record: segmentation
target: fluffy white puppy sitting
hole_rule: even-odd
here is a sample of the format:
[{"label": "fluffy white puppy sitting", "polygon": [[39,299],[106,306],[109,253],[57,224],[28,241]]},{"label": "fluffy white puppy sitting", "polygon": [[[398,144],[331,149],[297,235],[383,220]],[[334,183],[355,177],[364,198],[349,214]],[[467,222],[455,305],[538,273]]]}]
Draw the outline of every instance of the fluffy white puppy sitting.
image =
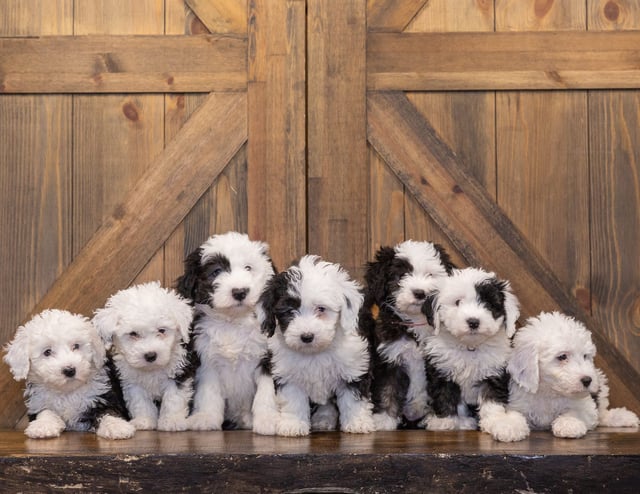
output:
[{"label": "fluffy white puppy sitting", "polygon": [[551,430],[555,436],[569,438],[581,437],[598,425],[621,427],[637,427],[639,417],[625,408],[609,409],[608,390],[605,374],[594,366],[596,348],[586,327],[575,319],[557,312],[541,314],[528,320],[526,325],[517,332],[513,340],[514,349],[507,368],[511,378],[508,409],[516,411],[525,416],[530,427],[534,429]]},{"label": "fluffy white puppy sitting", "polygon": [[274,270],[266,242],[252,241],[245,233],[230,232],[210,237],[202,246],[190,254],[185,262],[185,273],[177,280],[178,291],[195,303],[195,317],[192,326],[192,336],[193,348],[199,360],[196,376],[193,411],[189,419],[189,428],[196,430],[218,430],[222,428],[233,428],[251,429],[253,425],[252,407],[258,384],[260,363],[267,351],[267,338],[261,331],[255,312],[256,303],[267,281],[273,276]]},{"label": "fluffy white puppy sitting", "polygon": [[[321,418],[316,423],[318,429],[333,429],[336,424],[332,422],[333,399],[337,405],[340,429],[345,432],[366,433],[374,430],[370,392],[369,364],[370,360],[367,340],[358,331],[358,313],[364,299],[358,286],[339,265],[323,261],[318,256],[306,255],[298,263],[272,278],[260,299],[258,310],[263,329],[269,336],[269,356],[264,366],[264,372],[274,377],[277,409],[279,414],[274,433],[285,436],[307,436],[312,429],[311,412],[312,403],[322,408],[317,412]],[[257,402],[254,408],[256,420],[274,420],[273,404],[266,401]],[[264,432],[268,427],[259,428]]]},{"label": "fluffy white puppy sitting", "polygon": [[14,338],[6,348],[5,359],[16,381],[26,380],[25,399],[30,422],[25,431],[26,435],[32,438],[49,438],[59,436],[64,430],[81,431],[95,431],[98,436],[110,439],[125,439],[134,436],[135,427],[126,420],[127,412],[114,375],[114,370],[105,365],[106,355],[105,348],[94,326],[86,317],[61,310],[47,310],[35,316],[23,326],[19,327]]},{"label": "fluffy white puppy sitting", "polygon": [[496,275],[477,268],[453,270],[451,276],[441,279],[431,305],[425,303],[428,318],[434,326],[434,335],[427,338],[426,349],[428,390],[433,411],[426,419],[426,428],[430,430],[459,429],[476,429],[478,417],[481,429],[509,436],[526,428],[526,422],[520,414],[506,411],[504,407],[508,396],[508,378],[506,367],[511,350],[510,341],[516,329],[515,325],[519,315],[519,304],[507,281],[499,279]]},{"label": "fluffy white puppy sitting", "polygon": [[110,353],[118,372],[125,400],[134,425],[141,430],[157,429],[167,431],[186,430],[189,404],[193,394],[193,377],[187,362],[187,348],[192,312],[189,302],[171,290],[161,287],[159,281],[134,286],[117,292],[108,299],[104,308],[97,310],[93,320]]}]

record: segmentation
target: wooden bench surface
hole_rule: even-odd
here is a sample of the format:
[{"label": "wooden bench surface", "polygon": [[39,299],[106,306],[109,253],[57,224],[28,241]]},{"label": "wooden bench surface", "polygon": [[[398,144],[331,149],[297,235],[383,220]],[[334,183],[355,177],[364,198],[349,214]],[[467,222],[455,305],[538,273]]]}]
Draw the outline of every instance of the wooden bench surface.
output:
[{"label": "wooden bench surface", "polygon": [[0,431],[0,492],[114,492],[148,492],[157,488],[164,492],[186,491],[227,492],[517,492],[640,492],[640,433],[622,429],[598,429],[580,440],[554,438],[550,433],[534,432],[529,439],[515,443],[501,443],[480,432],[451,432],[399,431],[357,435],[337,433],[317,433],[305,438],[264,437],[246,431],[170,433],[139,431],[133,439],[121,441],[103,440],[90,433],[64,433],[59,439],[31,440],[19,431]]}]

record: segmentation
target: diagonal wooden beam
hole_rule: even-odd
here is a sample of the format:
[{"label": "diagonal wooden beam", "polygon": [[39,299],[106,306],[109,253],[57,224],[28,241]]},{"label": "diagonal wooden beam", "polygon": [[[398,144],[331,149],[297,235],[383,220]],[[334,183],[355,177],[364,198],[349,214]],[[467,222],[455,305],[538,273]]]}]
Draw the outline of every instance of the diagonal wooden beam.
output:
[{"label": "diagonal wooden beam", "polygon": [[53,36],[30,38],[0,38],[0,93],[129,93],[204,92],[246,89],[247,37],[227,35],[169,36],[126,36]]},{"label": "diagonal wooden beam", "polygon": [[609,377],[613,396],[640,412],[640,377],[615,347],[607,339],[599,322],[584,312],[575,299],[566,292],[551,270],[479,183],[465,172],[456,155],[436,133],[430,124],[401,92],[383,93],[370,93],[368,97],[368,140],[412,194],[469,262],[495,272],[510,281],[523,306],[523,316],[528,317],[543,311],[560,310],[581,319],[592,330],[599,353],[599,362]]},{"label": "diagonal wooden beam", "polygon": [[369,90],[465,90],[588,89],[639,88],[640,84],[640,31],[608,32],[589,32],[567,31],[563,32],[450,33],[370,33],[367,39],[367,85]]},{"label": "diagonal wooden beam", "polygon": [[367,0],[367,30],[377,32],[399,32],[403,31],[420,10],[427,4],[429,0]]},{"label": "diagonal wooden beam", "polygon": [[[128,286],[167,239],[247,139],[247,93],[212,93],[183,127],[152,166],[64,272],[32,312],[37,313],[47,308],[66,309],[89,316],[113,293]],[[15,402],[21,389],[12,382],[6,365],[0,366],[0,394],[5,402]],[[20,416],[22,407],[0,407],[0,426],[13,426]]]},{"label": "diagonal wooden beam", "polygon": [[213,33],[230,33],[241,34],[247,32],[247,0],[184,0],[187,5],[207,28]]}]

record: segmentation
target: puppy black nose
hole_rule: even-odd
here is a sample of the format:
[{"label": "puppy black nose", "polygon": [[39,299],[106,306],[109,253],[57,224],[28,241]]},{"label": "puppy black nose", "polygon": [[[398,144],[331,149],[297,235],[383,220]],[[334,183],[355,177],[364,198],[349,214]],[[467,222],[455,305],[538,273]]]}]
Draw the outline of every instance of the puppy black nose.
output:
[{"label": "puppy black nose", "polygon": [[74,367],[68,366],[70,367],[65,367],[62,372],[64,375],[65,376],[70,378],[75,376],[76,372],[76,368]]},{"label": "puppy black nose", "polygon": [[155,352],[149,352],[144,355],[145,360],[150,363],[151,363],[155,361],[157,357],[157,353]]},{"label": "puppy black nose", "polygon": [[470,318],[466,321],[468,325],[468,327],[472,330],[477,330],[479,327],[480,323],[479,319],[475,318]]},{"label": "puppy black nose", "polygon": [[301,340],[305,343],[311,343],[314,339],[314,334],[310,333],[303,333],[300,337]]},{"label": "puppy black nose", "polygon": [[592,381],[592,379],[593,378],[586,376],[582,378],[581,381],[585,388],[588,388]]},{"label": "puppy black nose", "polygon": [[418,289],[413,289],[412,292],[414,296],[417,300],[423,300],[426,298],[426,294],[424,290]]},{"label": "puppy black nose", "polygon": [[231,293],[233,298],[238,301],[243,301],[246,297],[250,289],[246,288],[238,289],[239,288],[234,288]]}]

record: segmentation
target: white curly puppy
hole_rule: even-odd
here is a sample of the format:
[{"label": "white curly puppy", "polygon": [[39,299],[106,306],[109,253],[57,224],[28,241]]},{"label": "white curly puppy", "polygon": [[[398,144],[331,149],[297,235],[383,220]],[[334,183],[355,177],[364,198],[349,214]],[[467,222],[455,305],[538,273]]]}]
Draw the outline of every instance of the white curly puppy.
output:
[{"label": "white curly puppy", "polygon": [[604,374],[594,366],[596,348],[592,341],[590,333],[584,325],[573,318],[557,312],[540,314],[528,320],[526,325],[517,332],[513,340],[514,349],[507,368],[511,378],[508,409],[516,411],[525,416],[530,427],[534,429],[551,430],[555,436],[567,438],[580,438],[598,425],[622,427],[638,427],[638,416],[625,408],[608,409],[608,386]]},{"label": "white curly puppy", "polygon": [[45,438],[58,437],[64,430],[81,431],[95,431],[98,436],[110,439],[125,439],[134,436],[135,426],[127,421],[127,412],[114,375],[114,369],[105,365],[106,355],[105,348],[94,326],[88,318],[65,311],[53,309],[44,311],[19,328],[13,340],[8,344],[4,358],[16,381],[26,380],[25,399],[30,422],[25,431],[30,438]]},{"label": "white curly puppy", "polygon": [[[334,429],[339,418],[340,431],[367,434],[375,429],[372,412],[369,371],[370,359],[367,339],[358,332],[358,313],[364,299],[358,286],[339,265],[321,260],[318,256],[306,255],[298,263],[272,278],[260,299],[258,313],[263,329],[269,336],[269,356],[263,367],[265,374],[274,377],[279,418],[273,415],[274,404],[266,400],[255,403],[256,420],[264,421],[277,419],[274,433],[285,436],[306,436],[313,429]],[[311,409],[314,404],[320,407],[312,424]],[[267,433],[269,424],[261,424],[255,432]]]},{"label": "white curly puppy", "polygon": [[118,372],[125,400],[134,425],[141,430],[157,429],[167,431],[186,430],[189,404],[193,394],[193,377],[187,362],[187,344],[189,340],[189,330],[192,319],[192,306],[174,291],[161,287],[159,281],[134,286],[120,291],[110,297],[104,308],[97,310],[93,320],[110,353]]},{"label": "white curly puppy", "polygon": [[185,262],[185,273],[177,281],[178,290],[182,295],[191,299],[195,305],[195,317],[192,326],[192,341],[194,351],[199,361],[196,372],[193,411],[189,419],[189,428],[196,430],[218,430],[222,428],[252,429],[253,423],[252,407],[258,384],[260,363],[267,351],[267,338],[261,331],[255,312],[256,303],[267,281],[273,276],[274,268],[268,253],[268,245],[260,241],[252,241],[247,235],[236,232],[229,232],[224,234],[214,235],[188,256]]},{"label": "white curly puppy", "polygon": [[511,350],[510,341],[516,329],[516,322],[519,316],[519,304],[516,296],[512,293],[509,282],[498,278],[495,274],[477,268],[453,269],[452,275],[440,280],[431,305],[433,313],[429,314],[429,304],[425,304],[428,318],[434,326],[434,335],[427,338],[425,349],[427,357],[427,382],[433,413],[426,417],[426,428],[430,430],[463,429],[474,429],[479,425],[481,429],[488,431],[497,429],[503,433],[510,434],[526,427],[526,421],[518,414],[506,411],[504,407],[508,397],[508,378],[506,367]]}]

